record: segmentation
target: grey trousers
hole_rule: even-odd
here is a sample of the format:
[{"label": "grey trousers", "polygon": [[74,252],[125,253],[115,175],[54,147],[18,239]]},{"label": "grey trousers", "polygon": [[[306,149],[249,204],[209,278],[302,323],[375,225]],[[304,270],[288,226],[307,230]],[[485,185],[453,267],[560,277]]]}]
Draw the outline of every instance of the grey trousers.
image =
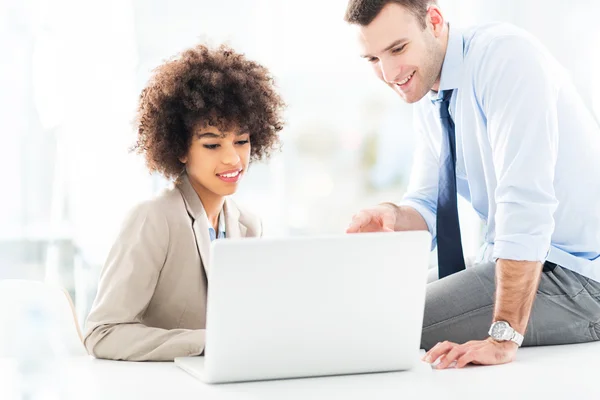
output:
[{"label": "grey trousers", "polygon": [[[472,340],[481,340],[487,338],[493,315],[495,283],[495,263],[488,263],[477,265],[445,278],[431,282],[427,286],[425,310],[421,343],[421,348],[428,350],[439,342],[447,340],[452,342],[463,343]],[[543,272],[527,329],[523,345],[530,346],[564,344],[597,341],[600,337],[600,283],[589,279],[567,269],[557,266],[554,270]]]}]

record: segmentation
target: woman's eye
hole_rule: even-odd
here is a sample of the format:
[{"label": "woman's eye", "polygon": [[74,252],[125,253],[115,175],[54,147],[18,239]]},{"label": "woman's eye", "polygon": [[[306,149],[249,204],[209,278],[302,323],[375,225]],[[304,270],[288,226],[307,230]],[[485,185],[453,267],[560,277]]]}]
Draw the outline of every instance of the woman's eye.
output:
[{"label": "woman's eye", "polygon": [[243,141],[238,141],[237,144],[240,145],[244,145],[249,143],[249,140],[241,140]]},{"label": "woman's eye", "polygon": [[204,144],[203,146],[207,149],[215,149],[220,146],[217,144]]}]

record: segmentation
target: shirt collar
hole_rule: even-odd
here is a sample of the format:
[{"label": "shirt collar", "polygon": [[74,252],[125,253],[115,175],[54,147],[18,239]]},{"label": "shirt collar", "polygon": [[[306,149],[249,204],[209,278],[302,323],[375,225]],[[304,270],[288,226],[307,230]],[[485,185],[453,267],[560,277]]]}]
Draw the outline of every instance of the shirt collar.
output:
[{"label": "shirt collar", "polygon": [[440,81],[439,92],[431,91],[428,93],[432,104],[442,100],[443,95],[443,91],[448,90],[457,89],[460,85],[462,74],[464,58],[464,40],[462,31],[454,28],[449,24],[449,31],[448,44],[442,68]]},{"label": "shirt collar", "polygon": [[226,233],[225,226],[225,219],[222,210],[220,214],[219,214],[218,225],[218,233],[214,231],[214,229],[209,223],[209,230],[210,240],[212,241],[218,238],[220,239],[225,238]]}]

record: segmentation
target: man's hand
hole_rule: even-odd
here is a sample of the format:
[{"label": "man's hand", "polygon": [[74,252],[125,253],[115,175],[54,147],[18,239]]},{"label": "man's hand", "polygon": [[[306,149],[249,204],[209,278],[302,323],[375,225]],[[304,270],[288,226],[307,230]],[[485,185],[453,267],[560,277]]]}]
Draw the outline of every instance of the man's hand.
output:
[{"label": "man's hand", "polygon": [[471,341],[461,345],[450,342],[445,342],[439,343],[427,352],[423,359],[425,361],[432,364],[439,358],[441,362],[434,368],[439,369],[444,369],[450,366],[454,362],[456,362],[455,368],[461,368],[470,363],[482,365],[492,365],[508,363],[514,360],[518,348],[517,344],[511,341],[501,342],[489,338],[482,341]]},{"label": "man's hand", "polygon": [[353,216],[353,219],[346,232],[349,233],[374,232],[393,232],[396,224],[396,212],[393,207],[386,205],[380,205],[375,207],[363,210]]}]

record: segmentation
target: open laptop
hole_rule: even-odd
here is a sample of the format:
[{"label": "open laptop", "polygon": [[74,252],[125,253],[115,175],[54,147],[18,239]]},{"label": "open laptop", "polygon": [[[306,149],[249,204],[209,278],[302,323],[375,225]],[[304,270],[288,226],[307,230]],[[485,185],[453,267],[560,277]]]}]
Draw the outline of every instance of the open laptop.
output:
[{"label": "open laptop", "polygon": [[406,370],[418,362],[431,238],[427,231],[414,232],[368,233],[322,237],[273,239],[255,238],[217,240],[212,243],[208,288],[205,356],[175,358],[176,365],[204,382],[217,383]]}]

